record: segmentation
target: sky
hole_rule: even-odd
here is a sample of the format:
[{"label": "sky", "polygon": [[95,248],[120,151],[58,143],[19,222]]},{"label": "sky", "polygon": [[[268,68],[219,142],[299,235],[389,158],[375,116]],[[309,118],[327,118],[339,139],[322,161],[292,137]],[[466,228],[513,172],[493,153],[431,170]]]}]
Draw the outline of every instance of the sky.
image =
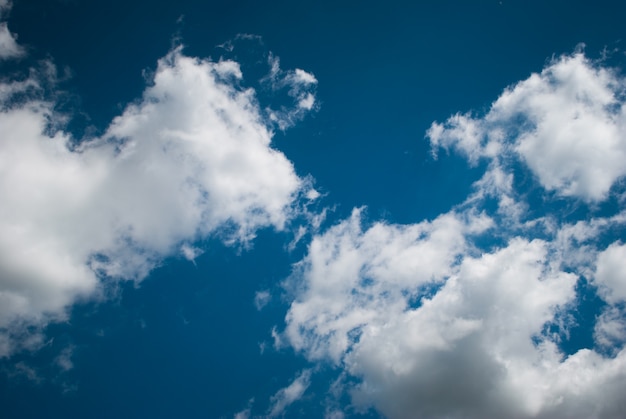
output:
[{"label": "sky", "polygon": [[174,418],[622,418],[626,407],[626,97],[624,6],[612,1],[299,1],[178,2],[101,0],[0,0],[0,410],[5,418]]}]

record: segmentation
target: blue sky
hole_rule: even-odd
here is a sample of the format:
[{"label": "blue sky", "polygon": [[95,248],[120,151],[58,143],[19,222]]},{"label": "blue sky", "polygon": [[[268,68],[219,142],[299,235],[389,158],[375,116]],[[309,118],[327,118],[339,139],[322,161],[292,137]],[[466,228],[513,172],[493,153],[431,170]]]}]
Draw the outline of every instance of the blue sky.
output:
[{"label": "blue sky", "polygon": [[0,403],[3,417],[378,418],[620,418],[626,407],[626,244],[626,91],[623,8],[614,2],[465,1],[413,2],[161,2],[0,0],[0,343]]}]

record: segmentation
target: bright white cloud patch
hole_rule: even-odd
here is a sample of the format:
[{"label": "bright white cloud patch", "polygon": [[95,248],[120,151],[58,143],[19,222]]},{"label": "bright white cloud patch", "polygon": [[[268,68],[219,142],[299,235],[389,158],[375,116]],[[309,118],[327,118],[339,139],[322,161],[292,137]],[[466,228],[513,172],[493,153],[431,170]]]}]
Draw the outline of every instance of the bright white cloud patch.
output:
[{"label": "bright white cloud patch", "polygon": [[613,304],[626,301],[626,245],[614,243],[605,250],[599,254],[597,261],[597,268],[595,276],[596,283],[600,288],[601,294],[606,301]]},{"label": "bright white cloud patch", "polygon": [[490,254],[473,257],[465,237],[483,232],[491,224],[485,217],[465,218],[448,213],[431,222],[408,226],[376,224],[364,232],[360,228],[358,211],[353,217],[312,240],[307,258],[297,268],[294,280],[302,283],[287,316],[287,328],[284,334],[290,344],[313,360],[325,359],[343,367],[364,381],[352,391],[355,403],[366,405],[373,403],[389,417],[438,417],[448,415],[479,417],[487,415],[530,417],[553,406],[559,398],[570,395],[575,388],[564,387],[551,391],[550,386],[538,385],[552,369],[568,371],[555,344],[542,330],[574,297],[575,275],[558,271],[548,258],[548,244],[540,240],[512,239],[507,246]]},{"label": "bright white cloud patch", "polygon": [[79,298],[93,296],[102,278],[141,280],[165,257],[180,254],[192,261],[200,251],[188,243],[217,233],[227,242],[248,242],[259,228],[270,227],[281,229],[294,213],[294,200],[307,192],[308,184],[297,176],[292,165],[284,155],[271,147],[272,132],[252,90],[239,87],[242,76],[238,63],[231,61],[214,62],[185,56],[179,47],[159,61],[152,84],[146,88],[140,100],[130,105],[113,121],[103,135],[72,147],[70,134],[61,130],[51,134],[54,104],[33,99],[12,104],[15,93],[35,97],[40,83],[37,79],[0,85],[2,100],[0,115],[0,193],[3,202],[0,211],[0,356],[5,356],[25,343],[22,325],[44,326],[49,320],[62,318],[66,307]]},{"label": "bright white cloud patch", "polygon": [[471,244],[473,235],[488,234],[491,223],[485,216],[472,218],[453,213],[443,215],[433,221],[407,226],[376,224],[364,231],[360,228],[359,212],[313,240],[307,256],[298,266],[288,285],[296,294],[286,318],[287,327],[280,337],[311,360],[324,361],[340,366],[361,381],[350,389],[355,407],[372,406],[390,418],[435,417],[481,418],[486,417],[521,418],[544,417],[618,417],[623,408],[620,395],[626,390],[626,352],[620,349],[626,335],[622,313],[611,310],[601,318],[595,331],[598,344],[616,348],[613,359],[589,349],[582,349],[568,357],[557,347],[562,335],[550,331],[551,326],[567,328],[564,315],[575,303],[577,275],[560,269],[562,250],[557,242],[513,236],[505,246],[480,255]]},{"label": "bright white cloud patch", "polygon": [[[612,70],[601,68],[578,53],[555,60],[545,70],[505,91],[483,118],[455,114],[444,124],[433,123],[427,135],[433,147],[453,148],[466,155],[471,164],[488,157],[490,163],[466,200],[433,220],[404,226],[378,222],[363,229],[362,210],[355,210],[350,218],[313,237],[304,259],[295,265],[293,274],[284,285],[293,296],[284,331],[273,331],[277,345],[290,345],[312,361],[328,362],[342,369],[341,374],[358,379],[353,385],[347,380],[338,385],[350,394],[355,408],[373,407],[389,418],[441,417],[456,418],[621,418],[626,407],[622,396],[626,391],[626,316],[624,312],[626,247],[620,242],[600,244],[609,230],[623,228],[625,212],[601,213],[592,204],[607,197],[610,189],[626,172],[624,154],[626,147],[622,90],[625,81]],[[571,329],[577,326],[572,314],[577,312],[583,278],[598,287],[598,295],[608,303],[596,318],[594,330],[589,331],[592,347],[563,348]],[[515,179],[520,170],[529,169],[544,187],[557,193],[544,196],[540,207],[527,200],[530,194]],[[568,208],[563,209],[561,195],[581,199],[576,203],[593,215],[576,219]]]},{"label": "bright white cloud patch", "polygon": [[288,325],[285,334],[292,346],[299,350],[304,350],[310,359],[330,359],[338,365],[356,337],[362,331],[362,327],[380,327],[390,320],[402,314],[407,307],[418,300],[423,286],[441,284],[452,272],[452,267],[457,257],[467,251],[464,233],[479,232],[490,226],[490,221],[483,217],[474,217],[464,220],[453,214],[443,215],[431,223],[426,222],[411,226],[396,226],[377,223],[363,233],[361,226],[361,210],[355,210],[351,218],[332,228],[324,234],[313,238],[307,258],[299,264],[293,279],[306,278],[286,317]]},{"label": "bright white cloud patch", "polygon": [[[555,311],[573,297],[576,277],[558,272],[545,271],[545,243],[514,240],[505,249],[477,258],[467,258],[436,295],[424,301],[420,308],[406,311],[377,329],[365,330],[358,345],[346,359],[352,373],[366,377],[366,381],[357,390],[357,397],[365,402],[369,397],[377,400],[382,411],[393,417],[410,417],[409,411],[425,417],[468,414],[478,417],[493,416],[507,405],[509,411],[519,414],[530,413],[534,404],[542,405],[541,397],[551,397],[541,391],[532,392],[533,382],[520,376],[538,362],[555,362],[559,356],[550,342],[542,339],[539,344],[533,343],[532,336],[541,336],[542,326],[553,318]],[[409,384],[411,392],[401,389]]]},{"label": "bright white cloud patch", "polygon": [[621,347],[626,341],[626,314],[623,309],[621,309],[615,306],[608,306],[598,318],[594,330],[594,337],[600,346],[610,351],[614,351],[617,348]]},{"label": "bright white cloud patch", "polygon": [[434,122],[427,134],[435,151],[440,147],[457,149],[473,163],[482,157],[498,158],[515,156],[525,162],[538,178],[543,187],[564,196],[579,197],[587,201],[598,201],[604,199],[615,181],[626,174],[626,110],[623,99],[626,80],[614,70],[600,67],[578,51],[572,55],[557,58],[540,73],[536,73],[504,91],[484,117],[474,117],[469,114],[451,116],[444,124]]},{"label": "bright white cloud patch", "polygon": [[184,258],[190,261],[195,263],[195,259],[200,256],[203,252],[202,249],[195,247],[192,246],[187,243],[185,243],[181,246],[180,250]]}]

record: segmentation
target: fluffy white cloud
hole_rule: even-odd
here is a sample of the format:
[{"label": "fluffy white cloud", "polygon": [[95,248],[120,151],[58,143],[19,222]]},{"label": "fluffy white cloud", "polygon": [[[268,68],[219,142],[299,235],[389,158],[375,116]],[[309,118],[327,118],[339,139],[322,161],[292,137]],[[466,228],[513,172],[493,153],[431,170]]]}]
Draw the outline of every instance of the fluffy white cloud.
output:
[{"label": "fluffy white cloud", "polygon": [[306,369],[299,374],[288,386],[277,391],[271,398],[271,405],[268,411],[267,417],[271,418],[276,417],[284,413],[285,409],[296,401],[300,399],[308,388],[310,384],[312,370]]},{"label": "fluffy white cloud", "polygon": [[[534,389],[534,382],[523,376],[536,364],[558,361],[559,356],[552,343],[541,335],[543,325],[552,320],[556,311],[573,297],[576,277],[549,269],[545,263],[545,242],[515,239],[505,248],[491,254],[465,259],[457,271],[431,299],[424,300],[420,308],[408,310],[384,323],[383,327],[364,330],[358,343],[345,360],[351,373],[365,377],[355,396],[360,400],[377,400],[380,410],[392,417],[435,417],[439,416],[508,417],[534,413],[547,402],[542,399],[552,397],[542,389]],[[540,342],[532,342],[535,336]]]},{"label": "fluffy white cloud", "polygon": [[[561,196],[574,196],[592,204],[607,197],[610,188],[626,173],[623,95],[624,81],[614,70],[604,69],[577,53],[554,60],[547,68],[505,91],[483,118],[455,114],[444,124],[433,123],[427,134],[435,153],[439,147],[453,148],[464,154],[472,165],[487,158],[486,172],[474,185],[474,191],[453,210],[429,221],[408,225],[393,225],[378,221],[364,230],[361,209],[320,235],[315,233],[304,258],[284,285],[293,297],[283,332],[273,330],[277,345],[290,345],[312,361],[328,362],[341,369],[341,375],[356,378],[356,385],[345,379],[339,386],[350,393],[355,408],[372,406],[389,418],[438,417],[461,418],[620,418],[626,406],[621,395],[626,391],[626,316],[624,312],[626,246],[620,243],[602,244],[612,229],[623,228],[626,213],[619,209],[608,215],[581,201],[575,204],[588,210],[582,218],[563,206]],[[594,347],[566,347],[580,295],[577,286],[582,276],[598,287],[598,293],[607,303],[593,327]],[[533,206],[527,184],[516,182],[515,175],[530,170],[551,194],[544,195],[541,207]]]},{"label": "fluffy white cloud", "polygon": [[442,124],[435,121],[427,133],[435,153],[438,147],[457,149],[474,164],[480,158],[519,158],[533,171],[544,188],[564,196],[575,196],[591,202],[604,199],[615,181],[626,174],[626,110],[622,93],[626,85],[625,79],[614,70],[601,67],[579,52],[553,60],[541,73],[537,73],[505,90],[483,117],[474,117],[469,114],[456,114]]},{"label": "fluffy white cloud", "polygon": [[606,301],[612,304],[626,301],[626,245],[613,243],[605,250],[599,254],[595,276],[595,282],[600,288],[600,293]]},{"label": "fluffy white cloud", "polygon": [[626,245],[615,242],[597,255],[596,267],[593,278],[599,294],[608,304],[597,320],[594,331],[594,335],[596,342],[610,352],[614,352],[616,348],[621,348],[626,342],[626,313],[623,306],[626,301]]},{"label": "fluffy white cloud", "polygon": [[185,56],[178,47],[159,61],[152,83],[137,102],[128,106],[110,125],[103,135],[74,146],[70,135],[62,130],[54,131],[54,104],[35,99],[14,101],[15,93],[35,98],[40,83],[36,79],[2,84],[3,100],[0,113],[0,188],[3,204],[0,208],[0,356],[5,356],[25,342],[20,325],[44,325],[52,319],[62,318],[66,307],[78,299],[95,295],[103,277],[140,280],[166,256],[181,254],[192,261],[200,252],[189,243],[216,233],[228,243],[250,241],[258,229],[268,227],[282,229],[295,212],[295,199],[308,193],[309,183],[297,176],[292,165],[283,154],[271,147],[272,129],[252,90],[240,88],[242,75],[238,63],[231,61],[216,62]]},{"label": "fluffy white cloud", "polygon": [[354,210],[351,217],[321,235],[315,236],[310,244],[308,256],[297,267],[292,279],[297,295],[287,315],[286,337],[294,348],[305,351],[310,359],[330,359],[338,365],[349,349],[356,333],[365,325],[377,327],[403,312],[408,305],[416,302],[424,291],[421,287],[442,283],[452,272],[452,267],[457,257],[467,251],[464,234],[481,231],[490,226],[490,219],[478,215],[464,219],[454,214],[446,214],[433,221],[409,226],[399,226],[377,223],[363,233],[361,226],[361,210]]},{"label": "fluffy white cloud", "polygon": [[[473,255],[471,236],[484,232],[490,224],[486,217],[470,218],[454,213],[446,214],[433,221],[407,226],[399,226],[377,223],[365,231],[360,228],[360,216],[357,210],[352,217],[313,239],[307,257],[298,265],[289,285],[295,291],[295,299],[286,317],[287,326],[281,338],[310,359],[331,362],[361,380],[351,391],[354,405],[365,407],[372,405],[390,418],[435,417],[500,417],[504,418],[545,417],[618,417],[622,404],[619,394],[626,390],[626,353],[618,349],[613,358],[603,356],[593,350],[583,349],[568,357],[558,350],[559,335],[550,334],[548,326],[563,321],[560,315],[569,310],[575,299],[577,275],[560,270],[558,243],[514,237],[504,246],[489,253]],[[599,326],[596,336],[623,336],[623,317],[616,313]]]},{"label": "fluffy white cloud", "polygon": [[599,317],[594,328],[594,337],[596,341],[602,347],[610,351],[620,347],[626,342],[626,316],[624,312],[615,306],[609,306]]}]

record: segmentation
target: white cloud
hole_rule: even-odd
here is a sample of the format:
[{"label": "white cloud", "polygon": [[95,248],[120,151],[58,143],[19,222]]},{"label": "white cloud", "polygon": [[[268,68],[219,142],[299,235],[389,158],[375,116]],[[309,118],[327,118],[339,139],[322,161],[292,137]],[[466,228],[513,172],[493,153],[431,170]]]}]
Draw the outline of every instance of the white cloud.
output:
[{"label": "white cloud", "polygon": [[271,405],[268,411],[268,417],[272,418],[282,415],[287,408],[289,406],[301,398],[310,385],[312,369],[306,369],[299,374],[288,386],[277,391],[271,398]]},{"label": "white cloud", "polygon": [[598,288],[598,293],[608,304],[598,318],[594,330],[594,338],[599,345],[610,352],[616,352],[617,348],[622,348],[626,342],[626,313],[623,306],[626,301],[626,246],[616,241],[597,254],[596,267],[593,278],[593,282]]},{"label": "white cloud", "polygon": [[251,414],[251,410],[250,407],[239,412],[234,415],[234,419],[249,419]]},{"label": "white cloud", "polygon": [[53,133],[54,104],[34,99],[8,105],[14,94],[21,92],[28,96],[41,85],[37,79],[1,85],[3,103],[0,109],[0,194],[3,198],[0,214],[0,331],[0,356],[6,356],[23,344],[22,325],[43,326],[49,321],[63,319],[67,307],[78,299],[94,296],[103,278],[142,280],[163,258],[180,253],[193,260],[200,252],[189,243],[210,235],[219,235],[227,243],[249,243],[259,228],[272,227],[281,230],[296,212],[294,201],[307,193],[310,184],[297,176],[292,165],[283,154],[271,147],[272,133],[252,90],[239,88],[242,75],[237,63],[232,61],[215,62],[185,56],[179,47],[159,61],[152,84],[146,88],[141,98],[113,120],[103,135],[72,148],[70,134],[60,130]]},{"label": "white cloud", "polygon": [[195,259],[200,256],[203,252],[203,250],[199,248],[193,246],[187,243],[183,243],[181,246],[180,250],[184,258],[190,261],[195,263]]},{"label": "white cloud", "polygon": [[448,118],[445,124],[433,123],[429,129],[427,135],[430,139],[433,155],[437,157],[437,149],[441,147],[447,150],[450,148],[455,148],[464,154],[472,164],[476,164],[479,158],[484,156],[486,153],[483,143],[485,134],[479,120],[475,120],[467,115],[457,114]]},{"label": "white cloud", "polygon": [[[409,417],[408,411],[421,416],[460,416],[463,411],[470,417],[507,417],[533,414],[534,406],[546,403],[542,398],[551,395],[533,389],[535,383],[522,376],[536,364],[558,361],[559,355],[550,340],[541,336],[543,324],[552,320],[555,312],[573,297],[576,277],[551,270],[545,265],[546,243],[515,239],[505,248],[478,258],[466,258],[457,271],[434,296],[417,309],[406,310],[377,328],[365,328],[359,342],[345,359],[351,373],[365,378],[355,395],[357,401],[373,399],[381,410],[391,417]],[[535,345],[531,339],[537,335],[541,342]]]},{"label": "white cloud", "polygon": [[0,59],[16,58],[21,56],[25,53],[22,47],[18,45],[14,36],[9,30],[6,22],[0,22]]},{"label": "white cloud", "polygon": [[622,346],[626,341],[626,317],[623,311],[614,306],[609,306],[602,313],[597,320],[594,330],[594,338],[599,345],[611,351]]},{"label": "white cloud", "polygon": [[270,292],[266,290],[261,290],[263,291],[257,291],[255,294],[254,302],[255,306],[259,311],[263,309],[271,300],[271,296]]},{"label": "white cloud", "polygon": [[65,347],[55,359],[55,363],[64,371],[70,371],[74,366],[72,358],[75,348],[73,345],[68,345],[70,346]]},{"label": "white cloud", "polygon": [[454,214],[445,214],[433,221],[407,226],[399,226],[376,223],[363,233],[361,226],[361,210],[354,210],[352,216],[323,234],[314,237],[309,247],[309,254],[298,266],[288,286],[296,288],[297,295],[288,313],[285,334],[290,344],[296,349],[305,351],[310,359],[329,359],[338,364],[349,349],[355,333],[361,331],[363,326],[380,327],[391,318],[402,313],[410,303],[421,297],[421,287],[442,283],[451,272],[457,257],[467,251],[464,234],[483,231],[490,226],[490,220],[483,216],[474,216],[464,219]]},{"label": "white cloud", "polygon": [[275,91],[286,89],[288,95],[293,101],[295,106],[293,108],[267,109],[270,120],[277,125],[279,129],[283,130],[292,126],[299,121],[310,111],[315,109],[317,105],[315,93],[315,88],[318,82],[314,75],[301,69],[287,71],[281,70],[279,58],[271,54],[268,56],[268,63],[270,67],[270,73],[262,80],[266,83]]},{"label": "white cloud", "polygon": [[301,69],[297,69],[292,73],[291,77],[296,83],[304,85],[313,85],[318,83],[318,82],[314,75],[305,71]]},{"label": "white cloud", "polygon": [[599,287],[600,293],[605,300],[612,304],[626,301],[626,246],[618,243],[613,243],[605,250],[598,255],[595,277],[595,282]]},{"label": "white cloud", "polygon": [[[427,134],[434,151],[452,148],[464,154],[472,165],[487,158],[485,173],[473,186],[473,192],[451,211],[432,220],[403,226],[377,222],[364,229],[361,210],[321,234],[315,232],[307,253],[284,285],[293,296],[284,331],[272,330],[278,346],[290,345],[310,360],[331,363],[358,382],[341,384],[350,393],[355,409],[373,407],[389,418],[435,417],[466,418],[615,418],[623,416],[626,385],[626,323],[622,305],[626,298],[625,275],[626,246],[617,242],[600,251],[603,235],[624,225],[624,211],[601,217],[592,205],[582,219],[560,205],[559,196],[574,196],[591,203],[606,198],[611,187],[626,171],[621,153],[626,149],[621,90],[625,84],[615,71],[600,68],[578,53],[553,61],[545,70],[505,91],[483,118],[457,114],[443,124],[434,123]],[[576,285],[582,275],[599,287],[599,295],[609,303],[595,323],[593,348],[574,348],[569,356],[560,347],[574,324],[572,313],[578,301]],[[514,177],[528,168],[545,188],[558,193],[542,196],[541,209],[525,201],[530,193]]]},{"label": "white cloud", "polygon": [[300,108],[302,108],[306,110],[311,110],[313,107],[315,103],[315,97],[312,93],[307,93],[306,95],[299,99],[298,106]]},{"label": "white cloud", "polygon": [[[502,418],[561,417],[617,417],[621,404],[620,394],[626,391],[626,352],[617,350],[614,358],[605,357],[592,350],[582,349],[567,358],[558,348],[559,336],[547,332],[546,325],[560,323],[559,315],[570,309],[575,299],[577,275],[560,270],[558,242],[513,237],[506,245],[491,252],[474,255],[471,236],[485,232],[490,223],[485,217],[470,218],[457,213],[445,214],[431,222],[402,226],[377,223],[365,231],[361,229],[360,212],[356,211],[352,217],[313,239],[306,257],[298,266],[288,285],[296,296],[286,317],[287,326],[281,338],[310,359],[331,362],[361,380],[351,391],[353,403],[364,408],[373,405],[386,416],[393,418],[429,417]],[[609,324],[621,318],[608,316],[599,333],[623,336],[623,325]]]},{"label": "white cloud", "polygon": [[324,418],[327,419],[344,419],[345,416],[343,412],[338,410],[330,410],[326,412]]},{"label": "white cloud", "polygon": [[519,158],[534,172],[543,187],[560,195],[578,197],[588,201],[599,201],[605,198],[614,182],[626,174],[626,109],[623,105],[623,91],[626,86],[626,80],[615,70],[601,67],[589,60],[580,51],[554,60],[541,72],[505,90],[483,117],[474,117],[469,114],[452,116],[443,124],[434,122],[427,134],[435,152],[437,148],[454,148],[466,156],[471,163],[475,163],[481,158]]},{"label": "white cloud", "polygon": [[[16,37],[9,31],[7,23],[0,21],[0,60],[20,57],[25,54],[24,48],[17,44]],[[9,0],[0,0],[0,19],[6,17],[12,6],[12,2]]]}]

